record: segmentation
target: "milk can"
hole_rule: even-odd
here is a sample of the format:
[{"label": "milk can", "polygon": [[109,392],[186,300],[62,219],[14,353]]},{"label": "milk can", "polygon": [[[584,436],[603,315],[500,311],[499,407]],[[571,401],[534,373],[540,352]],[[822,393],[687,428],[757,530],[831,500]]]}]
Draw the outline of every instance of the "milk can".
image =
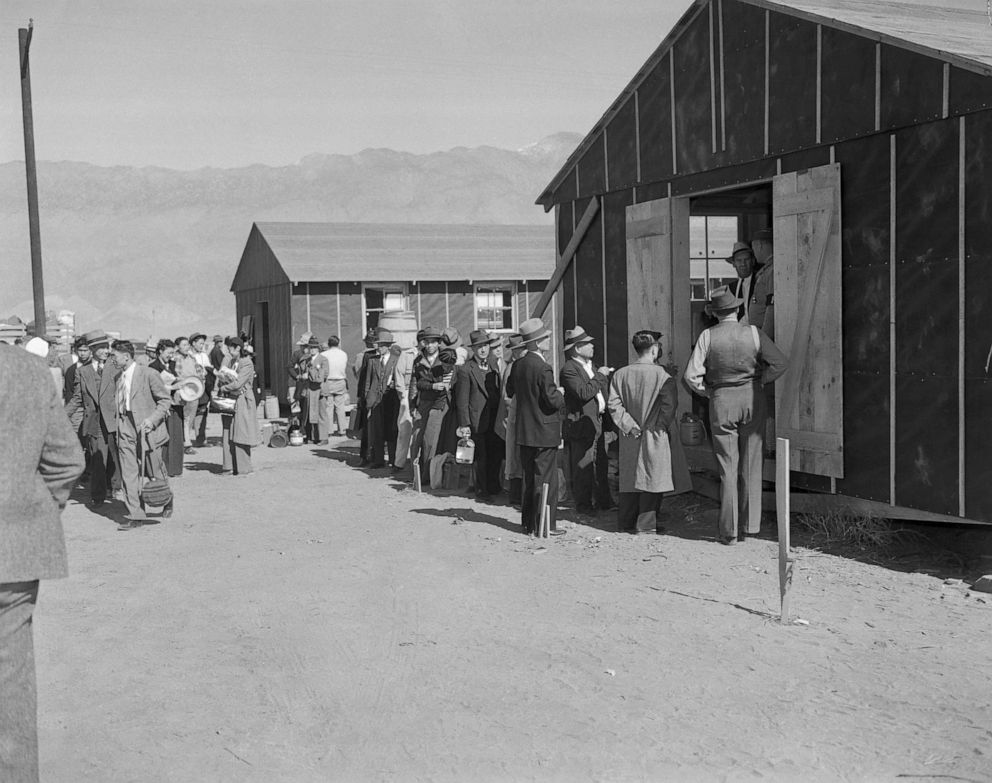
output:
[{"label": "milk can", "polygon": [[687,412],[682,415],[679,428],[680,438],[683,445],[690,446],[694,446],[701,445],[705,439],[705,428],[702,421],[691,413]]}]

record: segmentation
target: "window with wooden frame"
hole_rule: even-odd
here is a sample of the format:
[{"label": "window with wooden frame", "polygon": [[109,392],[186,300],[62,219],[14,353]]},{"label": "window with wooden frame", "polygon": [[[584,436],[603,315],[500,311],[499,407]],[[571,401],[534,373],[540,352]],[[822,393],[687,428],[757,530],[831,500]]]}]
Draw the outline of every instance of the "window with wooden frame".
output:
[{"label": "window with wooden frame", "polygon": [[380,319],[384,314],[404,311],[408,309],[408,296],[405,283],[380,285],[363,286],[363,299],[366,329],[374,329],[378,326]]},{"label": "window with wooden frame", "polygon": [[497,333],[508,333],[514,330],[515,318],[514,305],[516,290],[516,283],[486,283],[475,285],[475,328]]},{"label": "window with wooden frame", "polygon": [[739,218],[735,215],[690,216],[690,283],[692,300],[701,301],[708,300],[713,289],[722,285],[735,286],[737,279],[736,271],[728,259],[739,236]]}]

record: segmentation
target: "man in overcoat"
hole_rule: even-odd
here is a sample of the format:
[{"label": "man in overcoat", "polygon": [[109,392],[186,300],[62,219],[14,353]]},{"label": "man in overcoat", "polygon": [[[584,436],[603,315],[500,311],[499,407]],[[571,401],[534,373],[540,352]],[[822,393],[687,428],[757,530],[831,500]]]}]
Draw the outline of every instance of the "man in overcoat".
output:
[{"label": "man in overcoat", "polygon": [[475,444],[475,487],[477,498],[486,499],[501,491],[500,470],[504,447],[504,442],[494,431],[501,390],[501,379],[499,373],[489,364],[492,337],[484,330],[477,330],[470,333],[470,346],[474,354],[465,363],[456,367],[455,398],[459,426],[456,433],[459,438],[471,437]]},{"label": "man in overcoat", "polygon": [[395,453],[398,431],[397,423],[399,412],[399,395],[395,385],[395,368],[398,356],[389,350],[395,339],[390,331],[380,328],[376,337],[376,355],[368,357],[364,367],[365,380],[364,399],[368,414],[369,469],[377,469],[386,467],[385,459],[387,455],[391,466],[395,461]]},{"label": "man in overcoat", "polygon": [[92,360],[77,370],[73,394],[64,410],[69,419],[75,423],[81,415],[80,434],[85,443],[89,458],[90,480],[90,507],[100,507],[106,500],[109,487],[115,490],[121,488],[120,461],[117,440],[118,421],[115,400],[116,379],[119,371],[113,363],[108,361],[109,339],[103,330],[94,330],[83,335],[92,353]]},{"label": "man in overcoat", "polygon": [[[145,476],[167,480],[165,467],[161,457],[161,448],[168,440],[166,424],[171,398],[158,372],[134,362],[134,347],[129,341],[117,340],[112,344],[113,360],[120,371],[116,380],[114,395],[118,418],[118,438],[124,496],[131,520],[122,524],[122,529],[140,527],[146,517],[140,495],[141,460],[145,460]],[[163,509],[163,518],[172,517],[173,501]]]},{"label": "man in overcoat", "polygon": [[36,684],[32,629],[32,618],[41,580],[67,576],[67,559],[60,514],[84,465],[83,453],[44,362],[17,348],[0,343],[0,481],[0,781],[38,781],[38,761]]},{"label": "man in overcoat", "polygon": [[579,325],[565,333],[565,361],[559,374],[560,384],[564,390],[566,410],[563,432],[570,470],[571,488],[576,510],[581,513],[593,513],[593,494],[599,510],[608,510],[614,507],[608,484],[608,461],[603,434],[603,416],[605,412],[609,386],[610,367],[593,368],[594,339]]},{"label": "man in overcoat", "polygon": [[520,448],[521,466],[523,477],[521,517],[523,532],[529,535],[539,531],[541,487],[548,484],[549,529],[554,534],[558,534],[556,522],[558,490],[557,452],[561,439],[561,412],[565,404],[562,392],[556,385],[553,370],[541,353],[550,350],[550,333],[539,318],[531,318],[521,324],[519,332],[527,351],[522,357],[513,363],[507,382],[507,397],[516,400],[515,419],[517,442]]}]

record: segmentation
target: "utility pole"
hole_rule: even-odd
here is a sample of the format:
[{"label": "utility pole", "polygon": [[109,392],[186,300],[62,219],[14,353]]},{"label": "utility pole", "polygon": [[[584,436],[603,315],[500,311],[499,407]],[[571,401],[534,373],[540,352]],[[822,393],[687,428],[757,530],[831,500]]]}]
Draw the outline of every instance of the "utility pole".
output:
[{"label": "utility pole", "polygon": [[44,295],[36,169],[29,59],[29,50],[33,32],[33,19],[30,19],[28,28],[19,28],[20,71],[26,171],[32,273],[35,332],[40,336],[44,336],[47,330]]}]

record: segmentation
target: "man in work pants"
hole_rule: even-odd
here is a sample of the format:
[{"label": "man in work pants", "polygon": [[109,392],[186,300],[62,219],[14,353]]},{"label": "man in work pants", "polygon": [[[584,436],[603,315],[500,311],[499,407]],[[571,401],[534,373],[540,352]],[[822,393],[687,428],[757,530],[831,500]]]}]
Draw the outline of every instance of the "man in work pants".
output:
[{"label": "man in work pants", "polygon": [[32,618],[41,579],[62,578],[67,575],[66,551],[60,513],[84,467],[83,453],[44,362],[17,348],[0,344],[0,479],[0,667],[0,781],[34,782],[38,780],[37,708],[32,625]]},{"label": "man in work pants", "polygon": [[756,536],[760,531],[764,428],[767,414],[766,398],[762,386],[773,382],[787,370],[788,360],[769,337],[755,327],[738,323],[738,309],[743,302],[724,286],[713,290],[706,308],[719,322],[703,332],[698,339],[685,372],[685,381],[692,390],[708,398],[713,446],[721,477],[721,500],[717,537],[722,544],[731,544],[744,539],[745,533]]}]

